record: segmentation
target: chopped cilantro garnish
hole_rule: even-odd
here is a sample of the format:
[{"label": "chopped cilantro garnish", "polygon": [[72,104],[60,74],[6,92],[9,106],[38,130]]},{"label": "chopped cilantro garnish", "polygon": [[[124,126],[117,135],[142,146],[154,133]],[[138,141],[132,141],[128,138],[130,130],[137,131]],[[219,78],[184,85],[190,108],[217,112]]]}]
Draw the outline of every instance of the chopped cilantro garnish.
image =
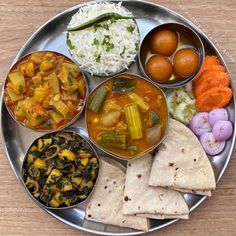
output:
[{"label": "chopped cilantro garnish", "polygon": [[135,42],[135,50],[138,50],[139,48],[139,42]]},{"label": "chopped cilantro garnish", "polygon": [[105,36],[102,42],[102,45],[105,46],[105,50],[108,52],[114,48],[115,46],[110,40],[110,36],[109,35],[105,35]]},{"label": "chopped cilantro garnish", "polygon": [[98,46],[100,43],[98,39],[94,38],[92,45],[94,45]]},{"label": "chopped cilantro garnish", "polygon": [[107,30],[109,30],[109,25],[107,23],[104,23],[100,26],[103,28]]},{"label": "chopped cilantro garnish", "polygon": [[86,56],[83,54],[79,54],[78,57],[80,58],[84,58]]},{"label": "chopped cilantro garnish", "polygon": [[105,35],[103,41],[102,40],[102,45],[105,45],[108,41],[109,43],[110,37],[109,35]]},{"label": "chopped cilantro garnish", "polygon": [[107,30],[109,30],[109,24],[105,23],[101,24],[102,23],[95,23],[94,26],[94,31],[96,32],[98,28],[103,28]]},{"label": "chopped cilantro garnish", "polygon": [[126,51],[126,47],[124,46],[123,50],[120,54],[120,55],[123,59],[124,55],[125,51]]},{"label": "chopped cilantro garnish", "polygon": [[95,53],[94,55],[96,62],[100,62],[101,56],[101,54],[99,54]]},{"label": "chopped cilantro garnish", "polygon": [[68,38],[67,39],[66,43],[70,50],[73,50],[75,48],[72,44],[71,40]]},{"label": "chopped cilantro garnish", "polygon": [[133,33],[133,32],[135,28],[134,26],[130,25],[126,27],[127,31],[131,33]]},{"label": "chopped cilantro garnish", "polygon": [[108,52],[112,50],[115,46],[113,43],[109,42],[107,42],[106,45],[106,51]]}]

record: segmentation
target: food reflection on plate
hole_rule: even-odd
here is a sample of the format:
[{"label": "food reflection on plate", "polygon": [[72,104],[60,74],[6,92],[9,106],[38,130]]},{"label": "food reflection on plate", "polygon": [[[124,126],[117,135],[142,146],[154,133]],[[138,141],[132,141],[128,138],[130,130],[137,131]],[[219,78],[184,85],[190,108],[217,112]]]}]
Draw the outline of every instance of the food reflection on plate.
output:
[{"label": "food reflection on plate", "polygon": [[140,155],[152,149],[157,146],[165,135],[167,126],[168,119],[167,108],[165,98],[163,93],[160,89],[141,77],[131,74],[125,73],[112,78],[104,82],[90,94],[86,109],[86,119],[89,136],[96,145],[108,152],[122,158],[132,158]]}]

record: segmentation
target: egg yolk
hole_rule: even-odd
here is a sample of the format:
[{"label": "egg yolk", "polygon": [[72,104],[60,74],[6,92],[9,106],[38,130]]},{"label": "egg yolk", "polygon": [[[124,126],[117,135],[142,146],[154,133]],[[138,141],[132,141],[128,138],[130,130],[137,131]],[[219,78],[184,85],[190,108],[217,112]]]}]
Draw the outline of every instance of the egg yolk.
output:
[{"label": "egg yolk", "polygon": [[198,66],[199,62],[199,56],[195,49],[189,48],[183,48],[185,49],[181,49],[174,55],[173,62],[174,70],[176,74],[182,77],[186,77],[190,76],[194,74]]},{"label": "egg yolk", "polygon": [[149,46],[152,53],[160,54],[166,56],[170,56],[173,54],[177,47],[178,43],[178,38],[176,32],[170,30],[162,29],[164,30],[159,30],[152,35],[150,39],[150,46]]},{"label": "egg yolk", "polygon": [[152,79],[156,81],[162,82],[167,80],[170,79],[170,78],[172,74],[172,65],[168,58],[165,57],[161,55],[155,55],[151,57],[146,64],[146,71],[148,76]]}]

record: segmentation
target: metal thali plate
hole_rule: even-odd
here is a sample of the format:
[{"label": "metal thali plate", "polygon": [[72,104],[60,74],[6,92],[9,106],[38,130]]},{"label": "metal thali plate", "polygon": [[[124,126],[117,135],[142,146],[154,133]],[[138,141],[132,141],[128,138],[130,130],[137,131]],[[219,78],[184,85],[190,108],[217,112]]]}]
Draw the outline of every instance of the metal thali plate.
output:
[{"label": "metal thali plate", "polygon": [[[141,16],[148,16],[144,19],[137,19],[137,23],[139,28],[141,41],[147,33],[156,26],[163,23],[176,22],[185,24],[193,29],[198,33],[202,40],[205,48],[206,55],[216,55],[220,58],[222,63],[230,74],[222,57],[212,42],[208,38],[199,28],[182,16],[162,6],[148,2],[142,1],[128,0],[130,1],[123,1],[123,6],[132,11],[134,15]],[[47,22],[33,34],[21,49],[14,60],[15,63],[21,57],[31,52],[41,50],[53,50],[64,54],[71,57],[66,45],[66,27],[70,20],[72,15],[77,12],[82,5],[78,5],[65,11],[54,17]],[[1,128],[3,144],[10,164],[17,178],[21,181],[20,173],[25,153],[33,141],[44,133],[33,131],[25,127],[18,125],[11,117],[7,111],[3,101],[3,97],[1,97]],[[137,235],[143,232],[130,229],[117,227],[88,221],[84,219],[85,213],[84,209],[80,208],[74,208],[65,210],[44,210],[59,220],[75,228],[101,235]],[[235,138],[235,129],[234,135],[228,142],[223,152],[219,155],[210,158],[217,181],[221,178],[230,159],[233,149]],[[206,197],[197,195],[185,194],[184,196],[191,211],[199,205]],[[151,220],[150,232],[164,227],[177,221],[178,220]],[[87,74],[86,75],[90,91],[96,87],[105,78],[93,77]],[[80,127],[79,132],[86,135],[85,121],[83,116],[69,128],[76,129]],[[228,107],[230,119],[235,125],[235,92],[234,97]],[[137,61],[131,65],[128,71],[140,75]]]}]

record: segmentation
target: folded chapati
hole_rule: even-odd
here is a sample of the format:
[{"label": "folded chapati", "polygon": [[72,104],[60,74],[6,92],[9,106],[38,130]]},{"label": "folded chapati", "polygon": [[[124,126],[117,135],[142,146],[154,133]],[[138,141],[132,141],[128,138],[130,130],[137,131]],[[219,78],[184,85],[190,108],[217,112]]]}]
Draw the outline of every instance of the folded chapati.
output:
[{"label": "folded chapati", "polygon": [[128,161],[126,173],[125,189],[124,196],[124,203],[122,212],[127,215],[131,215],[136,214],[140,216],[157,219],[173,218],[177,218],[188,219],[189,210],[187,205],[182,195],[177,191],[171,189],[167,189],[160,187],[153,187],[148,185],[148,182],[152,164],[153,158],[150,154],[146,154],[146,155],[138,159]]},{"label": "folded chapati", "polygon": [[216,185],[214,173],[208,158],[196,136],[192,132],[191,130],[181,123],[175,120],[171,119],[169,121],[169,130],[166,138],[160,146],[158,151],[154,159],[149,180],[149,185],[154,186],[166,187],[178,190],[179,191],[192,193],[211,196],[211,190],[214,190]]},{"label": "folded chapati", "polygon": [[89,220],[118,226],[123,227],[128,227],[136,229],[141,230],[147,231],[149,223],[148,219],[144,217],[133,216],[129,216],[123,215],[122,211],[124,191],[125,177],[124,167],[119,163],[113,160],[102,158],[100,161],[100,167],[98,179],[93,193],[88,204],[86,211],[86,219]]}]

